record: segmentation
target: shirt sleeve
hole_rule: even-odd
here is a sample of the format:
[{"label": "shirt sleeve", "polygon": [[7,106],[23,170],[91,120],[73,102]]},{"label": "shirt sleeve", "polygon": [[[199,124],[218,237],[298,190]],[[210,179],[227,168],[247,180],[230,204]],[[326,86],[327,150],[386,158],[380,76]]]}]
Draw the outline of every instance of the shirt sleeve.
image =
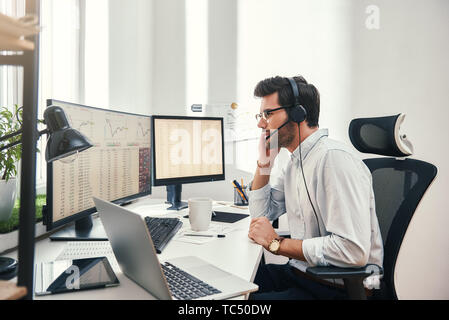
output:
[{"label": "shirt sleeve", "polygon": [[326,236],[313,238],[304,240],[302,246],[304,255],[308,263],[313,266],[323,266],[332,265],[340,267],[357,267],[366,265],[369,257],[371,232],[370,215],[370,203],[372,186],[371,181],[371,175],[367,171],[363,162],[344,150],[330,150],[325,158],[323,166],[322,175],[318,180],[317,189],[318,208],[326,229]]},{"label": "shirt sleeve", "polygon": [[249,203],[249,207],[250,213],[253,218],[265,216],[271,221],[276,219],[286,212],[285,206],[284,185],[283,186],[284,177],[283,179],[284,172],[282,172],[273,185],[268,184],[261,188],[256,190],[251,190],[252,181],[250,185],[250,190],[248,191]]}]

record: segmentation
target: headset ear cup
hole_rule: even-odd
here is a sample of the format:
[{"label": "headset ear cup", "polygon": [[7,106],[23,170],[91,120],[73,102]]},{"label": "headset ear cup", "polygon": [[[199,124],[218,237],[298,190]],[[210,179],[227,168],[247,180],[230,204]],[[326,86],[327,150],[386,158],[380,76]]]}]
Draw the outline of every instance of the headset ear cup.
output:
[{"label": "headset ear cup", "polygon": [[292,107],[288,114],[290,120],[298,124],[302,122],[306,119],[307,113],[304,107],[299,103],[299,99],[300,95],[298,86],[294,78],[287,78],[291,86],[294,97],[294,107]]},{"label": "headset ear cup", "polygon": [[290,120],[296,123],[300,123],[304,121],[306,119],[307,113],[305,109],[302,105],[297,105],[291,109],[289,113]]}]

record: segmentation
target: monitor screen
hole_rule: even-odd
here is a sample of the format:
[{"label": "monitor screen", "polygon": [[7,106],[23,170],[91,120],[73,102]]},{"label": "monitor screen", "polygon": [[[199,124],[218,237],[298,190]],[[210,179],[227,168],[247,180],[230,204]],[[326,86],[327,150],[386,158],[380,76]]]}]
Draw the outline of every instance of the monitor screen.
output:
[{"label": "monitor screen", "polygon": [[94,146],[83,152],[79,153],[73,161],[61,160],[48,164],[47,171],[47,209],[50,220],[46,227],[50,229],[96,212],[92,196],[117,203],[120,203],[151,194],[151,117],[96,108],[54,100],[49,100],[47,104],[61,107],[65,112],[71,126],[86,136]]},{"label": "monitor screen", "polygon": [[154,177],[154,185],[158,186],[164,185],[211,181],[220,180],[224,180],[224,152],[223,129],[223,118],[191,117],[153,116]]}]

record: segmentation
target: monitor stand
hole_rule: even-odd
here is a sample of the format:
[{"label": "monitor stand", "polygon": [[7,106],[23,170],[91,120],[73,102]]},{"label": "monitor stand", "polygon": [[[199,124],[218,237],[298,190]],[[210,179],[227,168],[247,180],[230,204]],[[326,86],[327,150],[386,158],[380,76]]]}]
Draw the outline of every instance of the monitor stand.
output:
[{"label": "monitor stand", "polygon": [[184,202],[181,201],[182,185],[183,184],[177,184],[173,185],[168,185],[166,186],[167,194],[167,199],[166,203],[173,205],[166,210],[178,210],[178,211],[183,209],[188,208],[188,203]]},{"label": "monitor stand", "polygon": [[75,224],[65,228],[51,235],[50,239],[54,241],[108,241],[107,236],[100,219],[92,219],[92,216],[88,215],[90,216],[83,218],[76,221]]}]

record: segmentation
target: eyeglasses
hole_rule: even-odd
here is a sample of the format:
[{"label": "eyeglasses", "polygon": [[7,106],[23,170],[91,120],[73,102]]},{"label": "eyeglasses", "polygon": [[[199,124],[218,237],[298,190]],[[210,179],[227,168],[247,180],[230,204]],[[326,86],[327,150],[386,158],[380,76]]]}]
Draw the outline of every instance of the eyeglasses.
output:
[{"label": "eyeglasses", "polygon": [[274,112],[279,110],[289,108],[293,106],[291,105],[287,105],[289,106],[282,106],[277,108],[264,110],[264,111],[260,113],[255,115],[255,117],[258,123],[262,118],[266,121],[267,121],[269,116]]}]

